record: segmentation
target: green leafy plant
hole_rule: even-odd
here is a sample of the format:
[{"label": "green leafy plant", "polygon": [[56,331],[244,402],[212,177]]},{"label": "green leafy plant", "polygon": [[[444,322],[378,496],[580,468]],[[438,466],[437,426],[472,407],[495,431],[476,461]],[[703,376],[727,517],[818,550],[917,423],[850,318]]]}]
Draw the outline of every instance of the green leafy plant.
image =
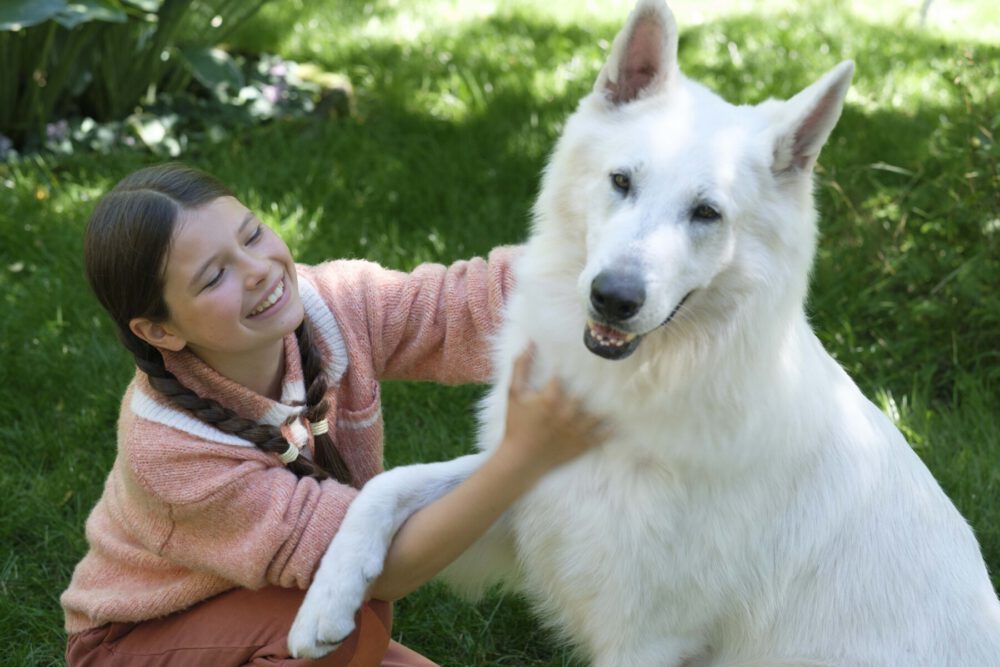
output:
[{"label": "green leafy plant", "polygon": [[265,1],[237,2],[230,0],[14,0],[0,7],[0,76],[0,130],[18,146],[44,143],[46,123],[72,116],[93,118],[97,122],[124,118],[141,103],[152,103],[160,94],[177,92],[187,86],[193,77],[208,89],[240,86],[239,72],[226,52],[216,47],[228,34],[256,12]]},{"label": "green leafy plant", "polygon": [[[233,134],[276,119],[341,117],[351,114],[352,91],[347,78],[324,71],[313,63],[300,64],[274,55],[263,54],[250,57],[237,56],[227,60],[227,71],[216,79],[194,72],[194,78],[203,83],[197,91],[185,90],[176,94],[162,93],[151,103],[138,107],[122,119],[98,123],[91,117],[62,119],[47,123],[41,145],[44,153],[68,155],[81,152],[109,153],[122,148],[172,158],[180,157],[191,147],[218,142]],[[0,135],[0,160],[15,162],[27,156],[20,156],[10,143],[4,144]]]}]

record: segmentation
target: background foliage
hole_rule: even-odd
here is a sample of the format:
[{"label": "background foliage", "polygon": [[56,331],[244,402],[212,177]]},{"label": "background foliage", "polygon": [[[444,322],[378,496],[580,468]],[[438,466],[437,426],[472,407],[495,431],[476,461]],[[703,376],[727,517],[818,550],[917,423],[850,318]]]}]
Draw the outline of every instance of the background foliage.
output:
[{"label": "background foliage", "polygon": [[0,126],[17,146],[36,146],[46,139],[46,125],[70,115],[89,117],[99,122],[123,119],[144,101],[150,105],[159,95],[177,93],[190,83],[192,76],[209,89],[241,86],[241,74],[225,51],[214,47],[260,8],[264,0],[24,0],[7,0],[0,8]]},{"label": "background foliage", "polygon": [[[985,2],[935,2],[923,28],[915,6],[887,3],[723,3],[717,8],[676,0],[682,69],[732,100],[749,102],[795,93],[843,58],[855,59],[858,71],[841,122],[821,157],[816,182],[822,235],[808,311],[822,340],[865,390],[898,424],[976,530],[996,584],[1000,570],[1000,381],[1000,296],[1000,177],[997,142],[1000,90],[999,8]],[[274,0],[224,41],[229,54],[266,54],[349,75],[357,93],[355,115],[343,120],[314,113],[251,124],[183,145],[183,158],[220,176],[287,239],[300,261],[358,255],[404,269],[426,260],[449,261],[522,239],[540,170],[566,115],[588,89],[631,2],[386,0],[343,4]],[[110,151],[34,152],[0,164],[0,443],[0,635],[9,639],[5,661],[18,665],[59,664],[63,642],[58,596],[85,548],[81,527],[114,457],[113,433],[120,395],[133,370],[82,281],[80,234],[95,199],[129,171],[160,159],[147,152],[113,147]],[[446,665],[576,665],[518,601],[495,597],[468,606],[433,584],[398,604],[396,637]],[[479,390],[393,383],[384,387],[388,465],[453,456],[472,446],[472,403]],[[191,102],[163,110],[186,121],[210,112]],[[195,33],[179,27],[178,43]]]}]

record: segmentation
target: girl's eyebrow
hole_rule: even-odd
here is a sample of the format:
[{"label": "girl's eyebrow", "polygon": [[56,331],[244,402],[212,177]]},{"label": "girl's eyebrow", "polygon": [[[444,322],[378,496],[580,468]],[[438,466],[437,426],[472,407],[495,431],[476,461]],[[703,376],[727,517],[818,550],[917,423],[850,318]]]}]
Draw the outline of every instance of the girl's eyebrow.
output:
[{"label": "girl's eyebrow", "polygon": [[[218,256],[218,252],[207,259],[196,272],[193,276],[189,284],[189,289],[193,289],[200,278],[210,265],[214,263]],[[246,226],[254,220],[256,216],[253,212],[248,210],[236,232],[237,237],[241,235]]]}]

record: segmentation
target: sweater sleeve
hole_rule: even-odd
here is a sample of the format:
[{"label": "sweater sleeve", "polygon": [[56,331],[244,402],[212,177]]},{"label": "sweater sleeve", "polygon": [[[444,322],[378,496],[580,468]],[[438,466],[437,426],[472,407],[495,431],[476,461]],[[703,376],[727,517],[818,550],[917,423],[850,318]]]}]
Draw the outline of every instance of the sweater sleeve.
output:
[{"label": "sweater sleeve", "polygon": [[155,447],[146,445],[132,449],[132,471],[144,492],[152,501],[165,504],[169,524],[167,533],[157,538],[160,543],[148,545],[160,556],[191,570],[210,573],[248,588],[259,588],[266,585],[307,588],[320,560],[357,491],[331,480],[300,479],[262,452],[201,441],[177,432],[176,437]]},{"label": "sweater sleeve", "polygon": [[336,285],[331,304],[342,327],[351,331],[348,337],[354,361],[365,356],[370,358],[374,375],[381,379],[427,380],[451,384],[487,381],[491,373],[491,343],[502,322],[505,302],[512,289],[514,281],[512,266],[518,254],[518,248],[504,247],[492,250],[487,261],[481,258],[459,261],[447,266],[429,263],[421,265],[409,273],[389,270],[367,262],[355,263],[345,272],[333,265],[323,278]]}]

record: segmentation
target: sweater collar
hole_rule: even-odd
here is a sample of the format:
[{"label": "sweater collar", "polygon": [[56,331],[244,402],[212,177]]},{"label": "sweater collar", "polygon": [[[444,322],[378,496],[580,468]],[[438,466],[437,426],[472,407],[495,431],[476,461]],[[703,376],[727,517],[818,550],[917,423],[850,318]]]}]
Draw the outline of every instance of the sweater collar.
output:
[{"label": "sweater collar", "polygon": [[[298,343],[293,333],[285,338],[286,367],[281,399],[273,401],[219,374],[189,351],[165,354],[165,365],[185,385],[247,418],[278,426],[302,412],[305,394]],[[299,286],[306,317],[312,326],[314,344],[319,348],[330,390],[338,385],[348,365],[346,346],[333,312],[311,281],[302,273],[309,268],[302,266],[299,270]],[[224,432],[178,408],[167,398],[148,385],[148,380],[140,370],[130,404],[133,413],[142,418],[172,427],[210,441],[247,447],[255,447],[248,441]],[[295,420],[292,435],[298,446],[308,436],[299,420]]]},{"label": "sweater collar", "polygon": [[[280,399],[276,401],[257,393],[219,373],[187,349],[164,353],[165,366],[183,384],[201,396],[212,399],[245,418],[277,426],[300,414],[304,410],[306,390],[304,383],[300,351],[296,336],[292,333],[284,337],[285,368]],[[346,349],[337,323],[329,307],[323,300],[310,280],[299,271],[298,284],[306,318],[310,323],[315,344],[319,350],[329,387],[336,387],[347,367]]]},{"label": "sweater collar", "polygon": [[220,374],[188,349],[177,352],[163,352],[165,367],[185,386],[204,398],[212,399],[243,417],[251,420],[279,426],[291,417],[298,415],[304,407],[305,391],[299,348],[295,335],[291,332],[283,340],[284,368],[280,399],[276,401],[260,394]]}]

